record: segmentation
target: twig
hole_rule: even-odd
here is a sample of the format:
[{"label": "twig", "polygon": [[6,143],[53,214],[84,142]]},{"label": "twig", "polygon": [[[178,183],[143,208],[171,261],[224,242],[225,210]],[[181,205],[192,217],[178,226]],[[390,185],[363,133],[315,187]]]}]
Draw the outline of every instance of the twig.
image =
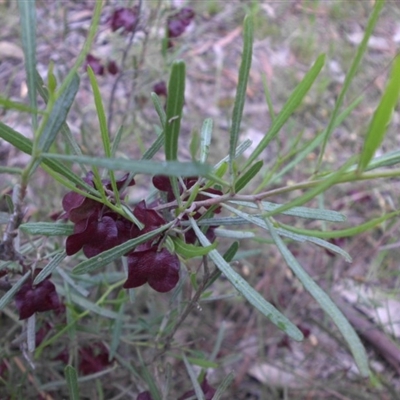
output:
[{"label": "twig", "polygon": [[371,345],[374,347],[378,354],[384,358],[394,369],[400,377],[400,350],[398,346],[384,333],[373,323],[366,318],[356,309],[352,305],[348,303],[339,295],[331,293],[332,298],[344,314],[349,321],[363,338]]},{"label": "twig", "polygon": [[156,353],[152,359],[151,363],[155,361],[159,357],[162,355],[170,348],[172,339],[179,328],[195,306],[197,305],[200,298],[203,292],[207,287],[208,282],[210,278],[210,275],[208,265],[208,261],[206,256],[203,256],[203,261],[202,263],[204,271],[202,283],[200,284],[191,300],[189,302],[184,310],[180,316],[171,333],[166,337],[164,346],[160,351]]}]

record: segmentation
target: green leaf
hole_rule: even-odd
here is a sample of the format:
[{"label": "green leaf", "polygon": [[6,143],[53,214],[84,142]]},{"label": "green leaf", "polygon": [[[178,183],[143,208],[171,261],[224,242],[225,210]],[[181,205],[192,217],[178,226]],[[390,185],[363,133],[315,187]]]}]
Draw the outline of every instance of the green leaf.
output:
[{"label": "green leaf", "polygon": [[173,224],[169,223],[157,229],[130,240],[111,249],[101,253],[97,256],[91,258],[82,262],[75,267],[73,271],[74,274],[82,274],[92,272],[99,269],[108,264],[119,258],[140,244],[143,243],[166,230]]},{"label": "green leaf", "polygon": [[35,286],[44,280],[59,266],[61,262],[65,259],[66,255],[65,251],[62,251],[54,256],[50,262],[44,267],[36,277],[33,283]]},{"label": "green leaf", "polygon": [[12,109],[17,110],[21,112],[26,112],[34,114],[39,114],[44,115],[47,114],[43,111],[35,109],[32,108],[23,103],[13,101],[6,98],[4,98],[0,96],[0,106],[4,109]]},{"label": "green leaf", "polygon": [[[237,146],[235,155],[235,159],[239,157],[252,145],[252,141],[248,139],[245,140],[245,141],[241,143]],[[217,163],[214,167],[214,171],[218,170],[223,164],[228,163],[229,159],[229,154],[226,156]]]},{"label": "green leaf", "polygon": [[46,159],[54,159],[63,160],[75,163],[79,163],[91,165],[99,167],[103,167],[110,170],[118,170],[153,175],[165,175],[178,177],[193,176],[206,176],[211,170],[209,165],[191,162],[181,162],[175,161],[157,162],[149,160],[143,160],[137,161],[120,158],[109,158],[99,157],[81,156],[54,154],[47,153],[41,155]]},{"label": "green leaf", "polygon": [[247,185],[258,173],[262,167],[264,162],[260,160],[254,164],[242,175],[239,178],[235,183],[235,193],[236,193],[240,192],[243,188],[247,186]]},{"label": "green leaf", "polygon": [[193,365],[200,366],[198,367],[205,368],[211,368],[215,369],[219,367],[218,363],[201,358],[187,357],[187,360]]},{"label": "green leaf", "polygon": [[265,219],[270,231],[272,237],[286,262],[293,272],[312,296],[314,297],[324,311],[330,316],[341,332],[348,344],[359,369],[361,374],[366,377],[369,375],[368,359],[364,348],[358,336],[353,328],[339,309],[328,296],[304,270],[292,254],[278,235],[272,223],[267,219]]},{"label": "green leaf", "polygon": [[283,224],[279,225],[283,227],[289,231],[300,234],[305,235],[312,236],[318,238],[326,238],[324,239],[335,238],[350,237],[355,236],[367,231],[376,227],[385,221],[397,216],[400,214],[400,211],[394,211],[396,212],[389,213],[380,217],[372,219],[362,224],[345,229],[340,230],[328,231],[322,231],[303,229],[290,226]]},{"label": "green leaf", "polygon": [[380,13],[385,3],[385,0],[375,1],[375,5],[364,32],[364,36],[360,44],[357,49],[356,53],[349,70],[346,76],[340,93],[336,101],[335,106],[328,124],[328,126],[324,135],[324,140],[319,156],[316,170],[318,170],[321,165],[327,143],[334,129],[334,123],[337,114],[342,104],[348,90],[358,69],[363,56],[367,49],[368,42],[376,24]]},{"label": "green leaf", "polygon": [[[341,222],[346,221],[346,216],[338,212],[330,210],[320,209],[305,207],[293,207],[286,211],[283,211],[282,214],[287,215],[308,219],[321,220],[333,222]],[[282,206],[281,204],[271,203],[273,202],[262,201],[260,204],[264,211],[273,211]],[[234,200],[228,202],[230,203],[255,209],[259,209],[258,205],[254,204],[253,202],[239,201],[232,201]]]},{"label": "green leaf", "polygon": [[189,244],[186,243],[182,240],[176,237],[177,238],[172,238],[175,247],[175,251],[185,259],[189,259],[206,255],[212,250],[216,248],[217,244],[216,242],[211,245],[206,247]]},{"label": "green leaf", "polygon": [[[106,157],[108,158],[112,157],[112,151],[108,128],[107,125],[107,121],[100,91],[95,75],[92,69],[89,65],[87,70],[93,91],[96,109],[99,122],[101,136],[104,152]],[[119,192],[113,170],[109,174],[111,186],[116,200],[116,204],[119,205],[120,203]]]},{"label": "green leaf", "polygon": [[[20,17],[21,33],[24,56],[24,62],[27,79],[28,92],[30,108],[36,111],[37,107],[36,86],[35,76],[36,68],[36,6],[35,1],[18,0],[18,4]],[[37,117],[36,112],[32,112],[32,125],[35,130],[37,127]]]},{"label": "green leaf", "polygon": [[67,365],[64,370],[64,372],[69,392],[69,396],[70,400],[78,400],[80,399],[79,390],[78,378],[77,373],[74,367],[70,365]]},{"label": "green leaf", "polygon": [[57,134],[60,130],[65,121],[72,103],[73,102],[79,87],[79,78],[77,74],[73,76],[73,77],[69,85],[56,101],[51,111],[48,119],[38,143],[38,150],[45,153],[49,150],[55,139]]},{"label": "green leaf", "polygon": [[167,118],[166,114],[162,105],[159,97],[156,93],[152,92],[151,95],[151,99],[152,101],[156,111],[159,117],[162,128],[165,130]]},{"label": "green leaf", "polygon": [[201,163],[205,163],[207,161],[211,142],[213,126],[213,120],[210,118],[208,118],[204,120],[202,127],[200,137],[201,135],[200,152],[200,161]]},{"label": "green leaf", "polygon": [[142,159],[144,160],[148,160],[152,158],[164,144],[165,140],[165,134],[163,131],[157,138],[148,150],[143,154]]},{"label": "green leaf", "polygon": [[263,217],[267,217],[282,213],[287,210],[291,209],[296,206],[299,206],[314,198],[319,194],[326,191],[329,188],[334,185],[339,181],[341,177],[347,170],[351,164],[354,160],[354,157],[351,157],[343,166],[338,169],[332,174],[324,179],[320,184],[307,191],[307,192],[291,201],[279,207],[272,211],[267,212]]},{"label": "green leaf", "polygon": [[13,286],[10,290],[3,295],[0,300],[0,311],[4,309],[12,300],[14,296],[19,290],[28,278],[30,277],[31,273],[29,270],[25,275],[20,278]]},{"label": "green leaf", "polygon": [[183,105],[184,105],[185,79],[185,63],[180,60],[173,63],[168,88],[168,97],[166,111],[165,140],[165,154],[167,162],[177,160],[178,146]]},{"label": "green leaf", "polygon": [[253,34],[253,21],[251,16],[246,16],[244,20],[243,35],[243,50],[240,68],[239,70],[238,83],[232,117],[232,123],[230,133],[229,162],[229,170],[232,177],[234,172],[233,167],[233,162],[235,158],[236,149],[240,131],[242,117],[246,96],[246,91],[252,58]]},{"label": "green leaf", "polygon": [[197,154],[199,150],[200,140],[199,134],[195,129],[191,134],[191,138],[189,146],[190,156],[191,154],[191,158],[194,162],[197,158]]},{"label": "green leaf", "polygon": [[220,400],[224,394],[225,394],[227,389],[230,385],[234,379],[235,375],[231,372],[225,377],[218,387],[216,392],[213,397],[212,400]]},{"label": "green leaf", "polygon": [[[327,129],[326,129],[320,133],[300,150],[297,153],[293,159],[268,181],[269,185],[271,185],[294,168],[305,158],[315,150],[323,141],[326,135]],[[340,126],[345,120],[362,101],[364,97],[360,96],[355,100],[335,119],[334,123],[333,128]]]},{"label": "green leaf", "polygon": [[[276,232],[280,235],[296,241],[303,242],[308,241],[315,244],[328,249],[341,255],[349,262],[352,260],[349,254],[339,247],[326,241],[319,238],[314,237],[300,234],[292,232],[288,229],[276,228]],[[265,230],[270,231],[269,228],[264,219],[259,216],[252,214],[247,214],[224,203],[223,207],[234,213],[244,220],[245,220],[258,226]]]},{"label": "green leaf", "polygon": [[252,164],[254,160],[258,157],[278,133],[287,120],[301,103],[303,99],[310,89],[315,80],[319,74],[325,62],[325,55],[321,54],[317,59],[315,63],[292,93],[280,112],[276,117],[267,133],[257,146],[246,162],[245,168]]},{"label": "green leaf", "polygon": [[[299,341],[303,340],[303,335],[301,331],[282,314],[271,304],[268,302],[254,289],[236,272],[231,267],[224,259],[217,250],[211,250],[209,256],[215,264],[236,289],[258,310],[280,329],[284,331],[288,335],[295,340]],[[197,236],[200,242],[204,246],[210,246],[211,244],[204,234],[203,234],[193,218],[190,218],[191,225]]]},{"label": "green leaf", "polygon": [[[82,152],[76,140],[73,136],[67,123],[64,122],[60,130],[62,134],[65,138],[74,153],[78,155],[82,155]],[[49,92],[45,85],[45,84],[39,73],[36,70],[36,84],[37,84],[36,88],[39,94],[42,98],[46,104],[48,104],[49,98]]]},{"label": "green leaf", "polygon": [[376,151],[380,147],[392,117],[393,111],[398,101],[400,90],[400,56],[397,56],[394,61],[389,81],[378,106],[374,114],[371,122],[368,128],[359,162],[358,172],[364,171],[373,157]]},{"label": "green leaf", "polygon": [[68,236],[72,234],[74,230],[73,225],[69,225],[64,223],[36,222],[29,222],[20,225],[20,229],[24,232],[31,235],[56,236]]},{"label": "green leaf", "polygon": [[197,379],[196,373],[195,372],[184,353],[182,353],[182,357],[186,368],[188,372],[197,400],[205,400],[204,394]]},{"label": "green leaf", "polygon": [[89,65],[87,70],[90,81],[92,88],[100,128],[102,142],[105,156],[109,158],[112,154],[111,149],[111,145],[107,126],[107,122],[101,95],[99,87],[94,73],[91,67]]}]

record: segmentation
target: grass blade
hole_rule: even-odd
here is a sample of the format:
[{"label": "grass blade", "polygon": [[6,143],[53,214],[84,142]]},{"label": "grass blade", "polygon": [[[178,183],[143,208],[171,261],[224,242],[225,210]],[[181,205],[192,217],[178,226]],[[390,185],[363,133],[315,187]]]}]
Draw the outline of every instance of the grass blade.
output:
[{"label": "grass blade", "polygon": [[360,173],[364,171],[373,157],[376,151],[380,146],[384,138],[387,128],[389,124],[395,107],[398,102],[400,90],[400,56],[397,56],[394,61],[390,78],[385,91],[382,96],[379,104],[374,114],[371,122],[368,128],[360,158],[358,168],[358,172]]},{"label": "grass blade", "polygon": [[209,165],[191,162],[180,162],[176,161],[160,162],[156,162],[149,160],[143,160],[137,161],[120,158],[108,158],[84,156],[53,154],[46,153],[42,155],[45,159],[55,159],[69,161],[69,162],[86,164],[105,168],[111,170],[118,170],[137,173],[153,175],[184,176],[206,176],[211,170]]},{"label": "grass blade", "polygon": [[[209,256],[215,264],[237,290],[258,310],[280,329],[282,330],[293,339],[299,341],[303,340],[303,335],[301,331],[271,304],[268,302],[254,289],[236,272],[231,267],[224,259],[217,250],[211,250]],[[198,226],[193,218],[190,218],[191,225],[203,247],[212,245]]]},{"label": "grass blade", "polygon": [[233,110],[231,130],[230,131],[229,164],[229,171],[233,180],[233,162],[235,158],[235,154],[240,131],[241,122],[246,95],[246,91],[251,63],[252,57],[253,35],[253,21],[251,16],[246,16],[244,21],[243,44],[243,50],[241,63],[240,67],[235,101]]},{"label": "grass blade", "polygon": [[182,61],[177,61],[172,64],[172,69],[168,87],[168,95],[166,115],[165,136],[165,152],[166,160],[177,160],[178,144],[184,99],[185,85],[185,63]]},{"label": "grass blade", "polygon": [[[36,6],[35,1],[18,0],[18,4],[20,16],[21,33],[24,56],[24,61],[27,78],[28,94],[30,107],[32,110],[37,110],[36,83]],[[35,131],[37,127],[37,118],[36,111],[32,112],[32,125]]]},{"label": "grass blade", "polygon": [[351,351],[359,369],[361,375],[367,377],[369,374],[369,369],[367,356],[364,347],[354,329],[347,320],[343,314],[329,297],[304,270],[293,255],[288,249],[277,233],[272,223],[267,219],[265,219],[270,231],[271,235],[287,264],[308,291],[316,300],[324,311],[330,316],[344,337]]},{"label": "grass blade", "polygon": [[245,168],[252,164],[252,163],[275,137],[285,123],[295,110],[301,103],[303,99],[308,92],[321,70],[325,62],[325,55],[321,54],[317,59],[312,67],[305,76],[292,93],[280,112],[273,121],[271,127],[267,133],[257,146],[246,162]]}]

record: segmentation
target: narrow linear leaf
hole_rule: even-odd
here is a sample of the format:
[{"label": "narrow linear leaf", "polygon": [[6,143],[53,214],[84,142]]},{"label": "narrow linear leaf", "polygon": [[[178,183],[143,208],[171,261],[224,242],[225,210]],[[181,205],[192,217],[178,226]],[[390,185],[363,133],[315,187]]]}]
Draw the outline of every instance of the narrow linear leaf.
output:
[{"label": "narrow linear leaf", "polygon": [[251,16],[246,16],[244,20],[243,37],[243,52],[239,72],[237,88],[235,100],[232,117],[232,123],[230,133],[229,162],[229,170],[232,177],[233,175],[233,161],[235,157],[236,149],[239,136],[244,105],[245,104],[246,92],[252,57],[253,35],[253,21]]},{"label": "narrow linear leaf", "polygon": [[78,378],[77,373],[74,367],[70,365],[67,365],[64,370],[64,374],[66,379],[67,385],[69,392],[69,396],[70,400],[79,400],[80,398],[79,389]]},{"label": "narrow linear leaf", "polygon": [[67,236],[72,234],[74,230],[73,225],[69,225],[64,223],[59,223],[41,222],[33,223],[28,222],[20,225],[20,229],[24,232],[31,235],[56,236]]},{"label": "narrow linear leaf", "polygon": [[218,228],[214,231],[217,237],[223,237],[237,239],[241,240],[242,239],[250,239],[256,237],[256,234],[252,232],[246,231],[228,230],[220,228]]},{"label": "narrow linear leaf", "polygon": [[[68,143],[75,154],[82,155],[82,152],[76,140],[73,136],[67,123],[64,122],[60,130],[62,134],[65,138]],[[36,84],[37,84],[36,88],[39,94],[47,105],[49,98],[49,91],[40,75],[36,70]]]},{"label": "narrow linear leaf", "polygon": [[182,353],[182,357],[186,368],[190,378],[195,393],[198,400],[205,400],[204,394],[197,379],[196,373],[193,369],[184,353]]},{"label": "narrow linear leaf", "polygon": [[356,74],[360,63],[367,48],[370,37],[378,20],[379,15],[385,3],[385,0],[380,0],[375,2],[375,5],[367,24],[363,39],[358,47],[354,58],[347,74],[346,75],[341,91],[336,101],[335,106],[328,124],[324,137],[323,145],[318,158],[316,171],[318,170],[321,164],[327,143],[334,129],[334,121],[339,110],[343,102],[345,95],[350,87],[354,77]]},{"label": "narrow linear leaf", "polygon": [[[118,311],[119,318],[117,318],[114,322],[112,331],[112,335],[109,354],[109,361],[111,361],[114,357],[116,353],[121,340],[121,337],[123,325],[123,318],[125,314],[125,303],[121,303],[121,304]],[[120,292],[120,293],[119,297],[126,296],[124,292]]]},{"label": "narrow linear leaf", "polygon": [[173,224],[169,223],[157,229],[142,235],[137,238],[129,240],[122,244],[104,252],[100,253],[99,255],[84,261],[80,263],[74,268],[73,273],[78,275],[95,271],[112,262],[116,259],[122,256],[140,244],[143,243],[166,230]]},{"label": "narrow linear leaf", "polygon": [[310,89],[315,80],[319,74],[325,62],[325,55],[321,54],[317,59],[312,67],[292,93],[280,112],[273,121],[271,127],[267,133],[250,156],[245,164],[245,168],[252,164],[253,162],[262,152],[275,137],[288,119],[301,103],[303,99]]},{"label": "narrow linear leaf", "polygon": [[[108,128],[106,115],[104,109],[102,98],[98,84],[94,73],[91,67],[88,66],[87,70],[91,84],[94,97],[95,105],[99,123],[102,142],[104,152],[106,157],[108,158],[112,157],[112,151]],[[119,193],[117,186],[116,180],[113,171],[110,171],[109,174],[111,186],[118,206],[120,204]]]},{"label": "narrow linear leaf", "polygon": [[234,374],[231,372],[225,377],[218,387],[216,392],[213,397],[212,400],[220,400],[225,393],[228,387],[230,386],[234,379]]},{"label": "narrow linear leaf", "polygon": [[23,103],[13,101],[6,98],[4,98],[0,96],[0,106],[4,109],[12,109],[17,110],[21,112],[25,112],[33,114],[39,114],[43,115],[47,114],[44,111],[32,108]]},{"label": "narrow linear leaf", "polygon": [[79,78],[77,74],[75,74],[69,85],[56,101],[51,111],[46,125],[41,136],[40,136],[37,149],[44,153],[48,151],[56,138],[57,134],[60,130],[65,121],[72,103],[74,100],[79,87]]},{"label": "narrow linear leaf", "polygon": [[152,159],[152,158],[164,144],[165,142],[165,134],[163,131],[157,138],[148,150],[143,154],[142,159],[144,160],[148,160]]},{"label": "narrow linear leaf", "polygon": [[4,173],[11,174],[21,175],[23,171],[23,169],[16,167],[8,167],[0,166],[0,173]]},{"label": "narrow linear leaf", "polygon": [[[345,251],[339,247],[324,240],[310,236],[296,233],[290,231],[285,229],[279,228],[275,228],[276,232],[281,236],[283,236],[295,241],[301,242],[305,242],[307,241],[328,249],[341,255],[345,258],[346,261],[350,262],[351,258],[349,254]],[[270,231],[269,227],[265,221],[265,219],[258,216],[247,214],[241,211],[224,204],[223,207],[234,213],[244,220],[245,220],[258,226],[265,230]]]},{"label": "narrow linear leaf", "polygon": [[[326,134],[327,128],[320,133],[313,139],[301,150],[297,153],[291,162],[286,165],[276,174],[267,182],[271,185],[277,181],[283,176],[298,165],[301,161],[314,151],[323,141]],[[360,96],[352,102],[334,121],[333,129],[341,125],[352,112],[363,100],[363,96]]]},{"label": "narrow linear leaf", "polygon": [[223,257],[226,262],[231,262],[234,258],[239,249],[239,242],[235,241],[237,242],[233,242],[226,252],[224,253]]},{"label": "narrow linear leaf", "polygon": [[264,162],[260,160],[252,165],[243,175],[239,177],[239,178],[235,183],[235,193],[237,193],[247,186],[247,185],[258,173],[262,167]]},{"label": "narrow linear leaf", "polygon": [[112,144],[111,151],[111,157],[115,157],[115,155],[119,146],[124,131],[123,126],[120,126],[116,134]]},{"label": "narrow linear leaf", "polygon": [[185,85],[185,63],[181,60],[173,63],[168,88],[168,97],[166,111],[165,138],[165,152],[166,160],[177,160],[178,144],[184,99]]},{"label": "narrow linear leaf", "polygon": [[[79,295],[72,292],[70,296],[72,302],[74,303],[84,310],[97,314],[105,318],[116,320],[120,318],[118,313],[113,311],[98,304],[94,303]],[[61,294],[65,294],[65,291],[61,290],[59,286],[57,286],[58,291]],[[121,284],[122,286],[122,281]]]},{"label": "narrow linear leaf", "polygon": [[283,257],[290,268],[308,291],[316,300],[324,311],[330,316],[344,337],[349,346],[361,374],[366,377],[369,375],[368,359],[364,347],[354,329],[347,320],[343,314],[328,296],[304,270],[293,255],[288,249],[277,233],[272,223],[266,217],[265,221],[269,228],[271,235]]},{"label": "narrow linear leaf", "polygon": [[65,259],[66,255],[65,251],[62,251],[53,257],[51,261],[44,267],[36,277],[33,283],[35,286],[44,280],[59,266],[61,262]]},{"label": "narrow linear leaf", "polygon": [[161,125],[163,129],[164,131],[166,127],[166,125],[167,117],[159,97],[156,93],[152,92],[151,95],[151,99],[160,120]]},{"label": "narrow linear leaf", "polygon": [[[21,33],[24,56],[24,62],[27,79],[28,92],[30,108],[36,111],[37,107],[36,86],[35,78],[36,66],[36,5],[34,0],[30,1],[18,0],[18,4],[20,17]],[[37,117],[36,112],[32,112],[32,125],[35,130],[37,126]]]},{"label": "narrow linear leaf", "polygon": [[209,165],[191,162],[166,161],[162,162],[156,162],[149,160],[143,160],[137,161],[120,158],[108,158],[84,156],[65,155],[45,153],[41,155],[46,159],[53,159],[69,161],[69,162],[86,164],[105,168],[111,170],[116,170],[153,175],[165,175],[178,177],[183,176],[206,176],[211,170]]},{"label": "narrow linear leaf", "polygon": [[219,367],[219,364],[215,362],[204,359],[203,358],[187,357],[187,359],[190,363],[190,364],[198,366],[205,369],[210,368],[211,368],[215,369]]},{"label": "narrow linear leaf", "polygon": [[213,245],[207,247],[199,246],[194,245],[185,243],[184,241],[178,238],[173,238],[174,246],[177,253],[186,259],[192,259],[190,258],[200,257],[208,254],[209,252],[217,247],[217,243],[216,242],[212,244]]},{"label": "narrow linear leaf", "polygon": [[[380,156],[376,157],[373,158],[365,169],[364,171],[369,171],[380,168],[392,166],[396,165],[400,163],[400,151],[396,150],[398,151],[389,152]],[[349,172],[351,172],[357,170],[358,165],[353,165],[355,166],[350,167],[348,171]]]},{"label": "narrow linear leaf", "polygon": [[332,174],[328,177],[323,180],[320,184],[309,190],[307,192],[291,201],[279,207],[272,211],[267,212],[263,217],[267,217],[282,213],[287,210],[291,209],[296,206],[300,206],[310,200],[316,197],[320,193],[325,192],[329,188],[339,182],[342,175],[347,171],[348,167],[353,163],[354,157],[351,157],[345,164]]},{"label": "narrow linear leaf", "polygon": [[367,231],[376,227],[385,221],[397,216],[400,214],[400,211],[396,211],[387,214],[381,217],[375,218],[357,226],[341,230],[327,231],[322,231],[303,229],[294,227],[284,224],[278,224],[283,228],[295,233],[311,236],[318,238],[322,238],[327,239],[334,238],[351,237]]},{"label": "narrow linear leaf", "polygon": [[[252,144],[252,142],[250,139],[246,139],[246,140],[238,145],[236,149],[235,158],[236,159],[242,155]],[[227,155],[227,156],[220,160],[214,167],[214,171],[218,170],[221,166],[229,161],[229,155]]]},{"label": "narrow linear leaf", "polygon": [[4,309],[12,300],[14,296],[17,292],[22,286],[31,274],[30,270],[17,281],[9,291],[5,293],[5,294],[0,300],[0,311]]},{"label": "narrow linear leaf", "polygon": [[[209,256],[215,264],[236,289],[258,310],[280,329],[282,330],[293,339],[299,341],[303,340],[303,335],[301,331],[272,305],[268,302],[254,289],[236,272],[231,267],[224,259],[216,249],[209,252]],[[203,234],[193,218],[190,218],[191,224],[200,242],[204,246],[210,246],[211,244],[204,234]]]},{"label": "narrow linear leaf", "polygon": [[383,140],[392,117],[393,112],[395,107],[398,102],[400,90],[400,55],[395,58],[392,69],[390,78],[384,93],[376,110],[367,131],[359,162],[358,172],[364,171],[373,157],[376,151],[380,146]]},{"label": "narrow linear leaf", "polygon": [[[320,209],[305,207],[294,207],[286,211],[282,212],[282,214],[308,219],[329,221],[332,222],[342,222],[346,221],[346,216],[341,213],[334,211],[330,210]],[[283,205],[270,202],[264,201],[261,204],[263,211],[273,211]],[[255,209],[259,209],[258,205],[252,202],[238,201],[228,201],[230,203],[251,208]]]},{"label": "narrow linear leaf", "polygon": [[103,104],[102,98],[95,74],[90,66],[88,66],[87,70],[91,85],[93,93],[97,114],[99,122],[100,129],[102,142],[104,151],[106,157],[111,157],[111,145],[107,126],[107,122]]},{"label": "narrow linear leaf", "polygon": [[213,126],[213,120],[210,118],[208,118],[204,120],[202,127],[200,137],[201,135],[200,150],[200,162],[204,164],[207,160],[209,152],[209,150],[211,142]]}]

